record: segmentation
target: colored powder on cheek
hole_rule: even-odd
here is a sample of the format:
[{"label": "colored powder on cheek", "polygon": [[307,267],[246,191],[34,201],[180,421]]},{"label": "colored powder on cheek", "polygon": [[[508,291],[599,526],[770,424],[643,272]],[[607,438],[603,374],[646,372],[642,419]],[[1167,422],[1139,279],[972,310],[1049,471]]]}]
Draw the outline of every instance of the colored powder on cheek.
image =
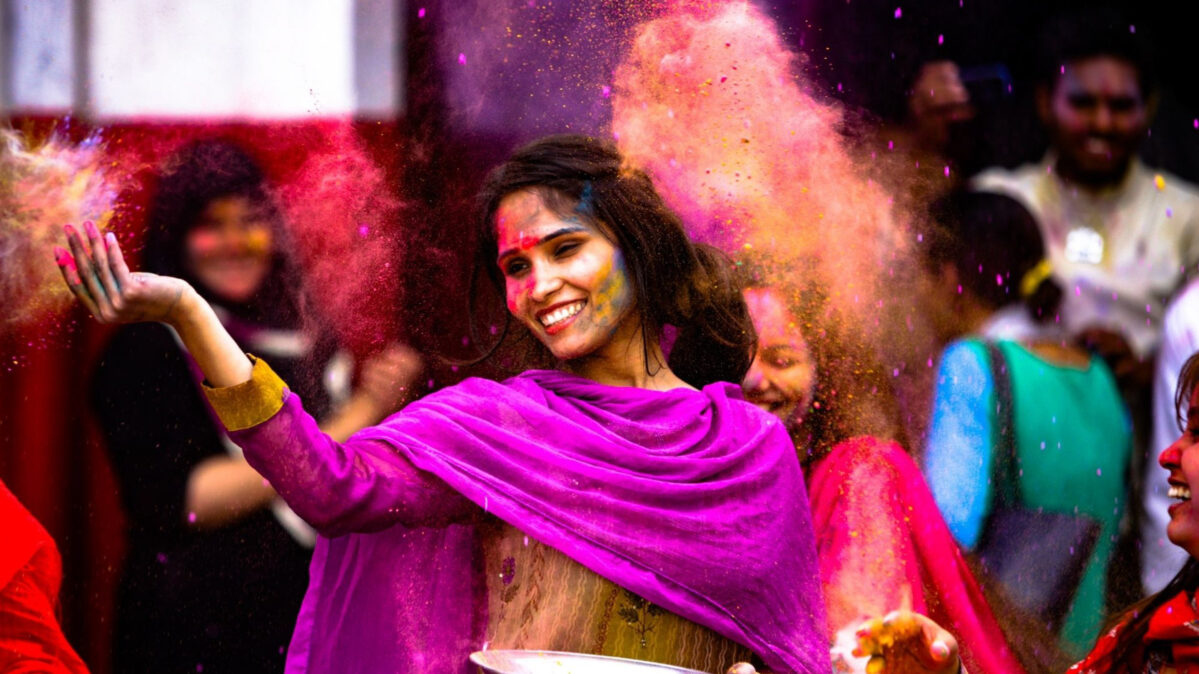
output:
[{"label": "colored powder on cheek", "polygon": [[619,250],[615,250],[610,261],[603,266],[597,275],[598,285],[595,295],[595,305],[592,312],[596,325],[603,328],[616,327],[630,305],[632,300],[623,256]]},{"label": "colored powder on cheek", "polygon": [[[257,255],[264,255],[269,253],[271,249],[271,235],[269,229],[263,228],[257,228],[247,233],[245,240],[245,245],[247,252]],[[362,226],[359,230],[364,229],[370,229]],[[366,235],[360,232],[359,235],[365,237]]]}]

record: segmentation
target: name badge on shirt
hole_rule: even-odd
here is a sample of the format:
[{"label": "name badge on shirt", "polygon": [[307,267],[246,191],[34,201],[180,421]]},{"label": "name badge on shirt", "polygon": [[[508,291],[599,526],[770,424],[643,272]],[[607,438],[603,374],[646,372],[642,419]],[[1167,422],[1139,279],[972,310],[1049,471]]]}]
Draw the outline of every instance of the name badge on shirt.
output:
[{"label": "name badge on shirt", "polygon": [[1103,258],[1105,244],[1103,236],[1093,229],[1084,226],[1075,228],[1068,232],[1064,253],[1067,260],[1074,263],[1100,264]]}]

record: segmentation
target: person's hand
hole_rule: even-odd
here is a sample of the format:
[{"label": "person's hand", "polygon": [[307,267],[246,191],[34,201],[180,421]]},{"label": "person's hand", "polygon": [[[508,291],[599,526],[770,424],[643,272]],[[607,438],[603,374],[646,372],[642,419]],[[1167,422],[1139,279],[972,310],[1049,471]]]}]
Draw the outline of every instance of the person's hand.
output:
[{"label": "person's hand", "polygon": [[382,351],[370,357],[364,362],[356,394],[365,397],[377,410],[380,417],[395,411],[406,401],[412,397],[412,387],[425,366],[418,352],[403,344],[396,343],[388,346]]},{"label": "person's hand", "polygon": [[863,624],[856,632],[858,644],[854,654],[858,656],[870,656],[866,671],[872,674],[954,674],[960,671],[961,667],[956,639],[932,620],[920,614],[905,610],[893,612],[882,618],[874,618]]},{"label": "person's hand", "polygon": [[189,284],[181,279],[141,272],[130,272],[115,237],[111,232],[102,237],[93,223],[85,222],[84,228],[87,239],[86,245],[78,230],[68,224],[65,229],[69,250],[55,246],[55,260],[69,288],[100,323],[131,323],[149,321],[172,323],[179,313],[180,304],[194,291]]},{"label": "person's hand", "polygon": [[729,667],[726,671],[726,674],[758,674],[756,669],[752,664],[745,662],[738,662]]}]

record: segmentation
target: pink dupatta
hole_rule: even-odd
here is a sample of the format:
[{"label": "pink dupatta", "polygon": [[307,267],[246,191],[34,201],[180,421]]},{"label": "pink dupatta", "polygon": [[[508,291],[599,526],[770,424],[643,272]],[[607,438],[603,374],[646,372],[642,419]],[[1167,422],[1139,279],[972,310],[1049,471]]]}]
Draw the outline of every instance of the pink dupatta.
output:
[{"label": "pink dupatta", "polygon": [[900,608],[907,597],[912,610],[930,617],[956,635],[966,670],[976,673],[1024,672],[944,521],[919,468],[898,444],[861,436],[841,443],[816,465],[810,480],[810,496],[830,635],[854,621]]}]

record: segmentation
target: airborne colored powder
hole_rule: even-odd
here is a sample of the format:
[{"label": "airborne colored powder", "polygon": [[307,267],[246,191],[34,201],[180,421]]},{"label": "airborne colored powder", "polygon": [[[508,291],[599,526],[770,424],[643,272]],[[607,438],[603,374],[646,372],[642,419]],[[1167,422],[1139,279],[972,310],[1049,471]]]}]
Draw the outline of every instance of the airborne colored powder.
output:
[{"label": "airborne colored powder", "polygon": [[102,167],[97,138],[74,146],[55,136],[35,147],[13,132],[0,131],[0,261],[0,305],[4,308],[0,321],[7,326],[35,324],[53,318],[71,303],[72,297],[57,268],[51,252],[54,245],[63,243],[62,226],[67,223],[95,222],[100,229],[105,229],[113,213],[117,195],[117,187]]},{"label": "airborne colored powder", "polygon": [[[797,71],[797,56],[784,47],[774,23],[745,1],[709,10],[680,10],[641,25],[616,75],[613,98],[613,133],[629,161],[648,170],[660,192],[680,214],[693,235],[764,267],[766,282],[787,292],[803,321],[802,332],[823,353],[819,367],[825,401],[837,410],[836,434],[874,433],[905,440],[903,429],[917,414],[901,418],[902,397],[921,399],[929,373],[924,365],[933,346],[913,304],[918,282],[912,246],[915,240],[890,194],[869,177],[874,169],[855,159],[840,128],[847,120],[835,103],[816,100]],[[895,389],[912,389],[896,397]]]},{"label": "airborne colored powder", "polygon": [[4,301],[6,322],[39,323],[71,305],[72,298],[53,261],[52,246],[63,244],[62,225],[92,220],[117,232],[133,268],[137,269],[145,228],[145,195],[154,191],[153,177],[176,151],[198,138],[225,138],[244,148],[262,164],[282,214],[286,245],[300,264],[312,311],[305,318],[333,327],[343,343],[361,355],[398,338],[399,258],[396,242],[401,205],[383,170],[372,159],[350,122],[324,120],[311,122],[111,128],[76,147],[55,140],[35,149],[24,148],[16,136],[5,134],[0,179],[4,207],[0,227],[0,253],[5,261],[0,280],[0,296]]}]

